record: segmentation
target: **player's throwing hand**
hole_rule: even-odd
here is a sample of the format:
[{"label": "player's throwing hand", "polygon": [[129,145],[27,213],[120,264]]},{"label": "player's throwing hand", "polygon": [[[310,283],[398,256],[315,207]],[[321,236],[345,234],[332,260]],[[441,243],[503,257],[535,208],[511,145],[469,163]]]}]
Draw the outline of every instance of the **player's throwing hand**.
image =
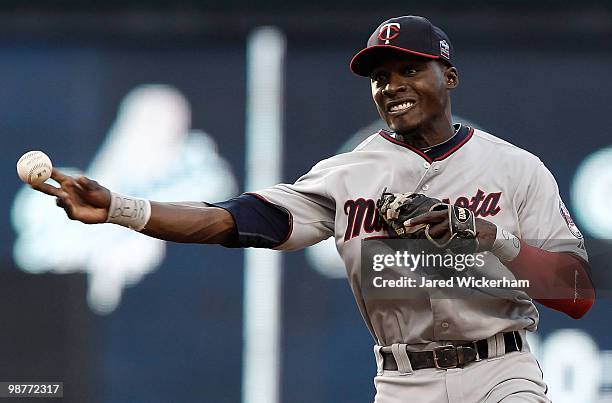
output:
[{"label": "player's throwing hand", "polygon": [[107,221],[108,214],[111,198],[111,192],[107,189],[96,182],[83,176],[75,178],[65,174],[54,168],[50,177],[60,184],[59,188],[46,183],[31,185],[34,189],[57,198],[56,204],[60,207],[64,209],[68,217],[73,220],[77,220],[87,224],[103,223]]},{"label": "player's throwing hand", "polygon": [[33,189],[57,198],[56,204],[64,210],[69,218],[88,224],[110,223],[120,225],[162,240],[178,242],[229,244],[237,237],[235,223],[232,217],[226,210],[199,202],[167,202],[152,202],[145,199],[127,196],[112,192],[95,181],[83,176],[75,178],[65,174],[56,169],[52,169],[51,178],[58,183],[59,187],[45,183],[31,184]]}]

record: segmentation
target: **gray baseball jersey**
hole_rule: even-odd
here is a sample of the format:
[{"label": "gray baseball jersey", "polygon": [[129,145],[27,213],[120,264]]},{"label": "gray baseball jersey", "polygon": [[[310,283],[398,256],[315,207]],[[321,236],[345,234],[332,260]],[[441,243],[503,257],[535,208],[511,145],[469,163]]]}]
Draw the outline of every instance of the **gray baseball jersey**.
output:
[{"label": "gray baseball jersey", "polygon": [[370,300],[364,295],[360,278],[360,258],[361,240],[386,234],[381,219],[376,212],[375,201],[386,186],[390,192],[417,192],[471,209],[475,214],[504,228],[533,246],[551,251],[568,251],[587,259],[581,236],[562,202],[553,176],[536,156],[486,132],[456,125],[456,134],[446,142],[425,151],[416,149],[398,140],[393,133],[382,130],[368,138],[352,151],[323,160],[293,184],[281,184],[255,193],[290,212],[292,223],[289,237],[276,249],[293,250],[314,244],[331,236],[335,237],[337,249],[345,264],[350,285],[364,320],[379,345],[390,345],[394,343],[419,344],[440,340],[476,340],[486,338],[500,332],[523,329],[534,330],[538,322],[538,312],[529,298],[482,300],[476,299]]}]

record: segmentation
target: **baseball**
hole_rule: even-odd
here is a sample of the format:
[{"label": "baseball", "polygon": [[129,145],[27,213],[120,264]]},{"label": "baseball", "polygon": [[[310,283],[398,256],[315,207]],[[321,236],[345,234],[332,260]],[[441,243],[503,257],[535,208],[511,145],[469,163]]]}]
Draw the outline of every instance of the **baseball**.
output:
[{"label": "baseball", "polygon": [[47,155],[41,151],[29,151],[20,158],[17,163],[17,172],[19,177],[22,181],[31,185],[36,185],[45,182],[51,176],[52,166],[51,161]]}]

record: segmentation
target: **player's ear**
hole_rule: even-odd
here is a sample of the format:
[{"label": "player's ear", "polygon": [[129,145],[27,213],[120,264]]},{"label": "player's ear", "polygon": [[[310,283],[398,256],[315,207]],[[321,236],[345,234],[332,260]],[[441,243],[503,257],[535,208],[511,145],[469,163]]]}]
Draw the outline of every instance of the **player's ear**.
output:
[{"label": "player's ear", "polygon": [[457,69],[454,67],[446,67],[444,74],[445,79],[446,83],[447,89],[452,89],[456,88],[459,84],[459,80],[458,73]]}]

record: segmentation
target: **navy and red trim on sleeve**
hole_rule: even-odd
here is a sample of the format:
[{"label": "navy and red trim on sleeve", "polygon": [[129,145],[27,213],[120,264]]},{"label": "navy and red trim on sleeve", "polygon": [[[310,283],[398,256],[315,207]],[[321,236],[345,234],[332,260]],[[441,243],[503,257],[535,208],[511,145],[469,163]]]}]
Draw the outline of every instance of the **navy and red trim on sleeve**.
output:
[{"label": "navy and red trim on sleeve", "polygon": [[222,245],[228,247],[237,248],[241,247],[272,248],[280,245],[285,242],[291,232],[292,222],[290,213],[282,207],[274,204],[255,194],[246,193],[226,201],[215,203],[208,203],[212,206],[222,208],[229,212],[232,216],[236,225],[237,232],[231,240]]}]

